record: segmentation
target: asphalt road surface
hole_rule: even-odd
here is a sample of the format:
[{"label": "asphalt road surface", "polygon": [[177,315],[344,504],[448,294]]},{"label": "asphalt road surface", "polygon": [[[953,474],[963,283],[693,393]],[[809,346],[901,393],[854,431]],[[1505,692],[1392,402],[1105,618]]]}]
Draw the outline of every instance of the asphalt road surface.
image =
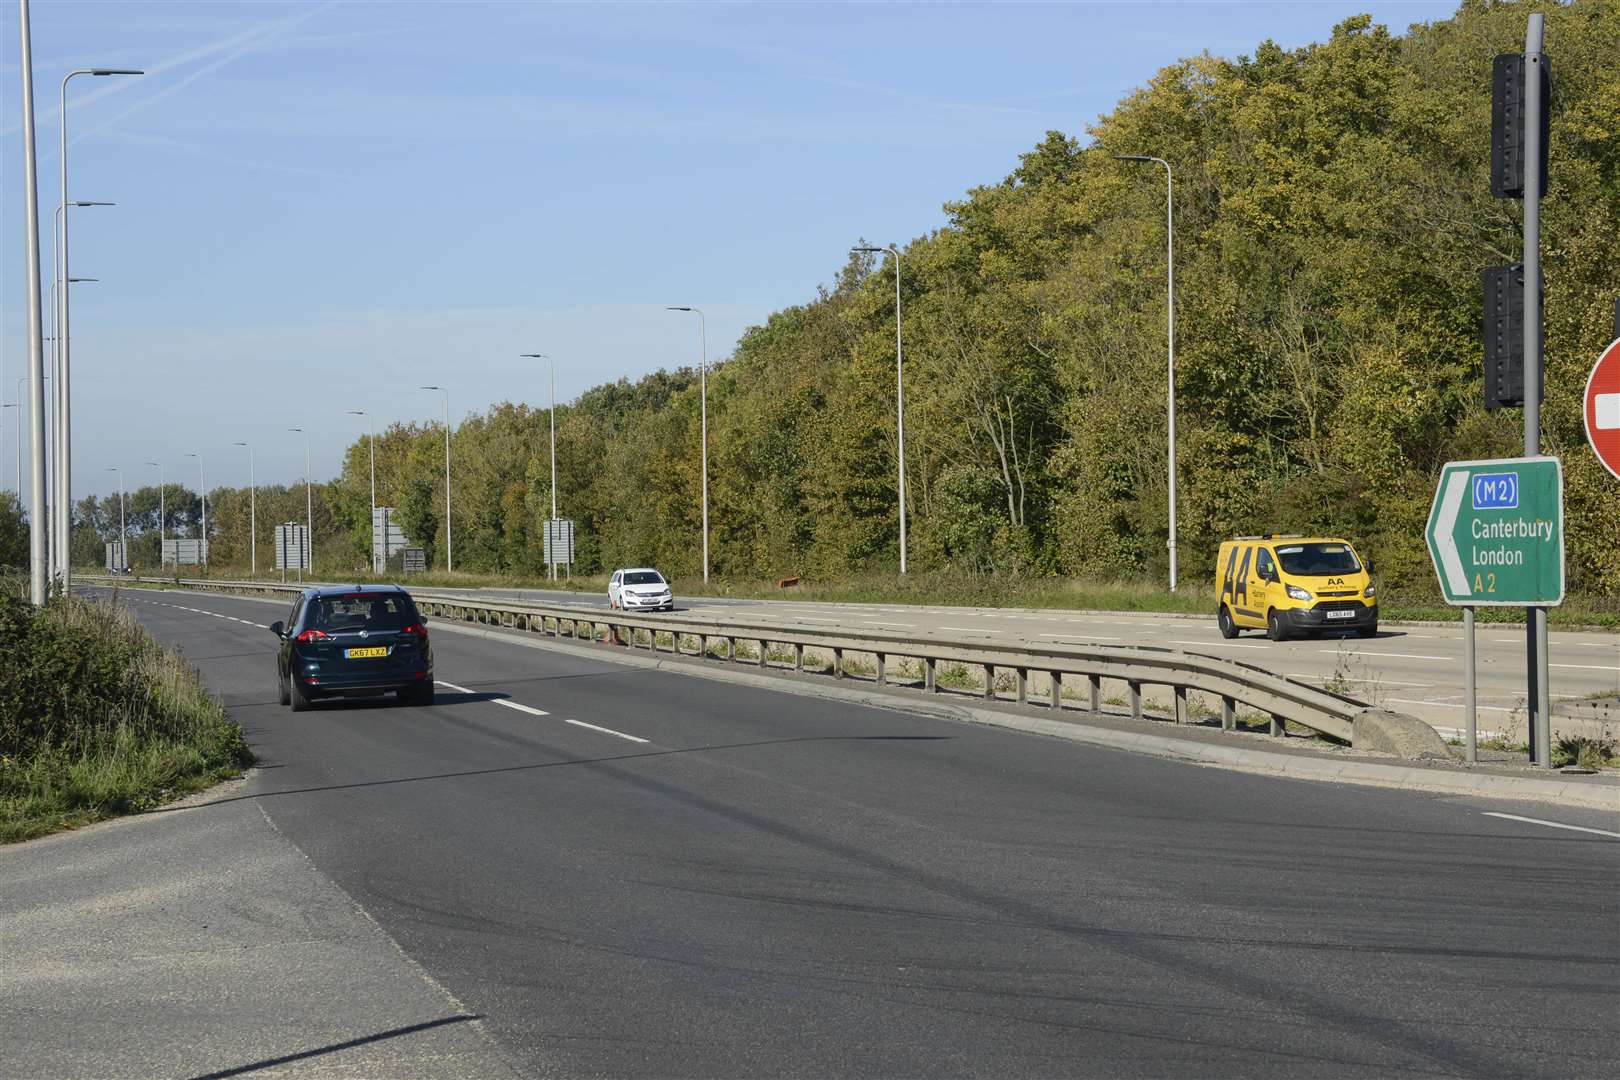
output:
[{"label": "asphalt road surface", "polygon": [[[676,598],[689,615],[745,620],[796,622],[820,629],[845,628],[1052,644],[1062,642],[1164,646],[1260,665],[1281,674],[1319,685],[1331,681],[1351,694],[1418,717],[1449,734],[1463,725],[1465,676],[1462,627],[1384,627],[1373,640],[1340,633],[1274,644],[1252,630],[1229,642],[1220,637],[1213,620],[1128,613],[1114,614],[867,604]],[[1526,734],[1525,630],[1481,624],[1477,632],[1479,722],[1482,733],[1501,733],[1521,742]],[[1554,699],[1579,700],[1602,694],[1620,694],[1620,633],[1561,631],[1550,632],[1550,676]],[[553,590],[493,588],[473,590],[432,590],[606,607],[605,596]]]},{"label": "asphalt road surface", "polygon": [[[667,1076],[1606,1076],[1620,1069],[1620,815],[1275,779],[654,671],[471,636],[431,624],[441,699],[431,708],[339,703],[296,716],[276,703],[269,623],[284,613],[262,601],[138,590],[123,596],[157,637],[181,647],[244,726],[265,767],[226,803],[186,813],[197,819],[250,804],[482,1025],[514,1066],[532,1075]],[[31,1046],[88,1036],[58,1022],[47,988],[30,1021]],[[340,1016],[354,990],[312,975],[297,1009],[329,993]]]}]

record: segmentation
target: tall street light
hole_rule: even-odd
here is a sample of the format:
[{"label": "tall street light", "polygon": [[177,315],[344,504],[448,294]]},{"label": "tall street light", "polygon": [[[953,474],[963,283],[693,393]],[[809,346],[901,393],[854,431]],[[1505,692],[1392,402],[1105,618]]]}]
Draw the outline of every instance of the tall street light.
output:
[{"label": "tall street light", "polygon": [[[60,252],[58,281],[62,283],[58,300],[60,307],[57,348],[60,374],[56,392],[60,407],[57,417],[59,450],[56,465],[59,476],[57,485],[59,502],[58,518],[63,547],[61,561],[62,585],[64,593],[68,590],[70,561],[68,548],[71,513],[70,497],[71,439],[70,359],[71,347],[69,283],[71,281],[68,215],[64,212],[61,217],[58,241]],[[64,211],[70,202],[68,195],[68,134],[67,87],[72,79],[82,75],[97,77],[143,75],[143,71],[131,69],[90,68],[71,71],[62,78],[59,100],[60,209]]]},{"label": "tall street light", "polygon": [[250,573],[256,577],[256,485],[254,477],[254,464],[252,447],[246,442],[239,441],[233,444],[246,448],[248,452],[248,456],[250,483]]},{"label": "tall street light", "polygon": [[[70,452],[68,444],[68,415],[66,357],[60,348],[66,344],[67,334],[58,334],[56,338],[56,347],[52,375],[47,377],[52,383],[54,400],[53,461],[54,472],[52,482],[53,494],[51,499],[53,536],[52,545],[53,576],[59,578],[65,592],[70,572],[71,518],[72,511],[71,494]],[[53,303],[57,298],[57,284],[61,285],[61,293],[66,294],[72,284],[99,282],[98,278],[70,277],[52,286]]]},{"label": "tall street light", "polygon": [[[550,519],[554,523],[557,519],[556,472],[555,391],[555,360],[546,354],[520,354],[521,357],[547,359],[550,366]],[[551,579],[557,580],[556,561],[553,557],[550,563]],[[557,538],[549,536],[549,531],[553,526],[548,523],[548,538],[554,546]]]},{"label": "tall street light", "polygon": [[[199,490],[201,501],[201,516],[200,549],[199,553],[205,573],[208,565],[207,553],[208,549],[208,540],[206,511],[207,507],[205,482],[203,478],[203,460],[200,453],[189,453],[184,456],[197,459],[199,468]],[[178,552],[176,565],[178,569]]]},{"label": "tall street light", "polygon": [[451,490],[451,448],[448,397],[448,389],[437,386],[421,386],[421,390],[441,392],[444,396],[445,463],[446,503],[445,535],[446,539],[446,565],[447,573],[453,571],[452,511]]},{"label": "tall street light", "polygon": [[852,249],[856,252],[868,254],[887,252],[894,257],[896,264],[896,339],[897,361],[897,430],[900,572],[903,576],[907,571],[907,508],[905,488],[904,403],[901,283],[901,255],[894,246],[862,246]]},{"label": "tall street light", "polygon": [[166,539],[165,531],[166,523],[166,480],[164,467],[161,463],[154,461],[149,461],[145,464],[158,468],[160,473],[160,516],[159,520],[160,530],[160,542],[159,555],[160,569],[165,563],[163,556],[163,545]]},{"label": "tall street light", "polygon": [[310,471],[310,444],[308,431],[301,427],[288,428],[290,432],[305,434],[306,452],[306,468],[305,472],[306,488],[306,512],[307,518],[306,527],[307,533],[306,540],[308,569],[313,573],[313,534],[312,493]]},{"label": "tall street light", "polygon": [[0,404],[0,415],[4,409],[19,408],[19,413],[16,418],[17,438],[17,488],[20,506],[22,497],[21,480],[21,420],[20,401]]},{"label": "tall street light", "polygon": [[669,306],[666,310],[695,313],[700,317],[700,388],[701,444],[702,538],[703,579],[706,585],[709,580],[710,561],[709,556],[709,518],[707,446],[706,385],[706,320],[701,310],[690,306]]},{"label": "tall street light", "polygon": [[32,452],[29,500],[30,602],[37,607],[45,605],[48,596],[45,449],[44,361],[42,335],[35,112],[30,13],[28,0],[19,0],[19,70],[21,78],[22,142],[24,173],[24,228],[26,251],[26,281],[28,312],[27,365],[30,382],[29,408]]},{"label": "tall street light", "polygon": [[381,559],[385,565],[379,565],[379,558],[376,548],[376,515],[377,507],[376,494],[374,425],[370,413],[363,410],[350,410],[349,415],[367,416],[370,452],[371,525],[373,556],[373,573],[380,573],[384,571],[387,554],[387,529],[384,530]]},{"label": "tall street light", "polygon": [[126,540],[125,490],[121,466],[110,466],[107,470],[117,472],[119,479],[120,511],[120,530],[119,553],[120,565],[118,569],[122,570],[128,566],[128,558]]},{"label": "tall street light", "polygon": [[1173,176],[1170,164],[1162,158],[1145,155],[1113,155],[1117,160],[1156,163],[1164,167],[1167,175],[1167,306],[1168,348],[1167,372],[1168,378],[1168,461],[1169,503],[1168,540],[1169,566],[1169,589],[1174,592],[1177,586],[1177,492],[1174,345]]}]

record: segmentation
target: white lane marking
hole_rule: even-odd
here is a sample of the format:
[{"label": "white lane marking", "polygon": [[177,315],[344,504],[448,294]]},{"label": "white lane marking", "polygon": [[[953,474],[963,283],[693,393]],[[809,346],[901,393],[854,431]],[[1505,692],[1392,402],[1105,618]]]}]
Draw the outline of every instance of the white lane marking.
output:
[{"label": "white lane marking", "polygon": [[862,620],[880,626],[885,626],[907,628],[914,628],[916,624],[896,622],[887,622],[882,620],[868,619]]},{"label": "white lane marking", "polygon": [[646,744],[649,740],[607,728],[568,718],[565,723],[625,739],[632,742]]},{"label": "white lane marking", "polygon": [[1037,637],[1072,640],[1079,638],[1082,642],[1092,640],[1122,640],[1118,637],[1107,635],[1086,635],[1081,632],[1073,632],[1065,634],[1043,633]]},{"label": "white lane marking", "polygon": [[[1390,652],[1376,652],[1356,650],[1345,650],[1348,655],[1357,656],[1399,658],[1433,660],[1453,660],[1457,657],[1438,656],[1419,654],[1410,654]],[[1333,655],[1337,654],[1340,650],[1324,649],[1318,649],[1317,652]]]},{"label": "white lane marking", "polygon": [[1620,839],[1620,832],[1611,831],[1579,826],[1510,814],[1497,812],[1482,812],[1483,816],[1488,816],[1556,828],[1593,834]]},{"label": "white lane marking", "polygon": [[950,626],[940,626],[942,630],[983,634],[990,632],[988,628],[979,627],[973,628],[969,628]]},{"label": "white lane marking", "polygon": [[440,680],[435,680],[435,684],[457,692],[470,694],[476,692],[468,688]]},{"label": "white lane marking", "polygon": [[1285,677],[1309,680],[1341,680],[1347,682],[1363,682],[1386,686],[1396,686],[1408,688],[1432,688],[1434,684],[1426,684],[1392,681],[1376,677],[1354,677],[1331,675],[1325,675],[1318,673],[1285,673]]},{"label": "white lane marking", "polygon": [[[1385,699],[1394,703],[1433,707],[1441,707],[1459,709],[1465,708],[1464,704],[1456,704],[1440,701],[1427,701],[1408,699]],[[1513,713],[1521,711],[1513,708],[1482,705],[1477,705],[1478,711],[1492,711],[1506,713]]]},{"label": "white lane marking", "polygon": [[1620,671],[1620,666],[1600,665],[1556,664],[1551,664],[1548,666],[1559,668],[1589,670],[1612,671]]},{"label": "white lane marking", "polygon": [[495,704],[536,716],[548,716],[548,712],[509,700],[497,698],[493,700]]},{"label": "white lane marking", "polygon": [[1254,644],[1247,644],[1231,642],[1215,642],[1198,640],[1170,639],[1172,643],[1184,644],[1205,647],[1255,649],[1266,649],[1271,647]]},{"label": "white lane marking", "polygon": [[840,620],[822,618],[800,615],[791,616],[798,621],[803,621],[832,624],[837,624]]}]

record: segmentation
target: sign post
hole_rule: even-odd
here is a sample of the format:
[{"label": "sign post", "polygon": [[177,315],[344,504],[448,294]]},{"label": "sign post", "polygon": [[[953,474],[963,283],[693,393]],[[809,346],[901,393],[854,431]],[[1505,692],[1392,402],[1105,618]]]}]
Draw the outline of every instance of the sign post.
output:
[{"label": "sign post", "polygon": [[[1590,445],[1601,463],[1616,479],[1620,479],[1620,338],[1616,338],[1603,353],[1594,366],[1587,383],[1584,399],[1585,428]],[[1617,319],[1620,319],[1620,303],[1617,303]]]},{"label": "sign post", "polygon": [[[1558,458],[1537,456],[1511,459],[1451,462],[1444,466],[1428,521],[1425,537],[1446,603],[1464,608],[1468,670],[1468,761],[1475,761],[1473,609],[1478,606],[1526,607],[1546,618],[1543,609],[1562,604],[1565,590],[1563,476]],[[1549,717],[1544,709],[1532,708],[1529,738],[1534,762],[1545,767],[1550,757]],[[1532,696],[1539,690],[1551,696],[1544,679],[1538,679],[1533,657],[1529,671]]]}]

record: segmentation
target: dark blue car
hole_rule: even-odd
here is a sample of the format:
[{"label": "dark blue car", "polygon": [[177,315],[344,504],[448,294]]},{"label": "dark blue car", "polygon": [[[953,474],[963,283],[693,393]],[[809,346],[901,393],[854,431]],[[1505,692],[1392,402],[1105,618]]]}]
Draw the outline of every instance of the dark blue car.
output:
[{"label": "dark blue car", "polygon": [[316,699],[335,697],[375,697],[392,691],[405,704],[430,705],[434,699],[432,654],[425,622],[408,593],[398,586],[331,586],[306,589],[300,594],[286,623],[274,622],[269,629],[280,638],[277,667],[281,703],[297,711],[306,710]]}]

